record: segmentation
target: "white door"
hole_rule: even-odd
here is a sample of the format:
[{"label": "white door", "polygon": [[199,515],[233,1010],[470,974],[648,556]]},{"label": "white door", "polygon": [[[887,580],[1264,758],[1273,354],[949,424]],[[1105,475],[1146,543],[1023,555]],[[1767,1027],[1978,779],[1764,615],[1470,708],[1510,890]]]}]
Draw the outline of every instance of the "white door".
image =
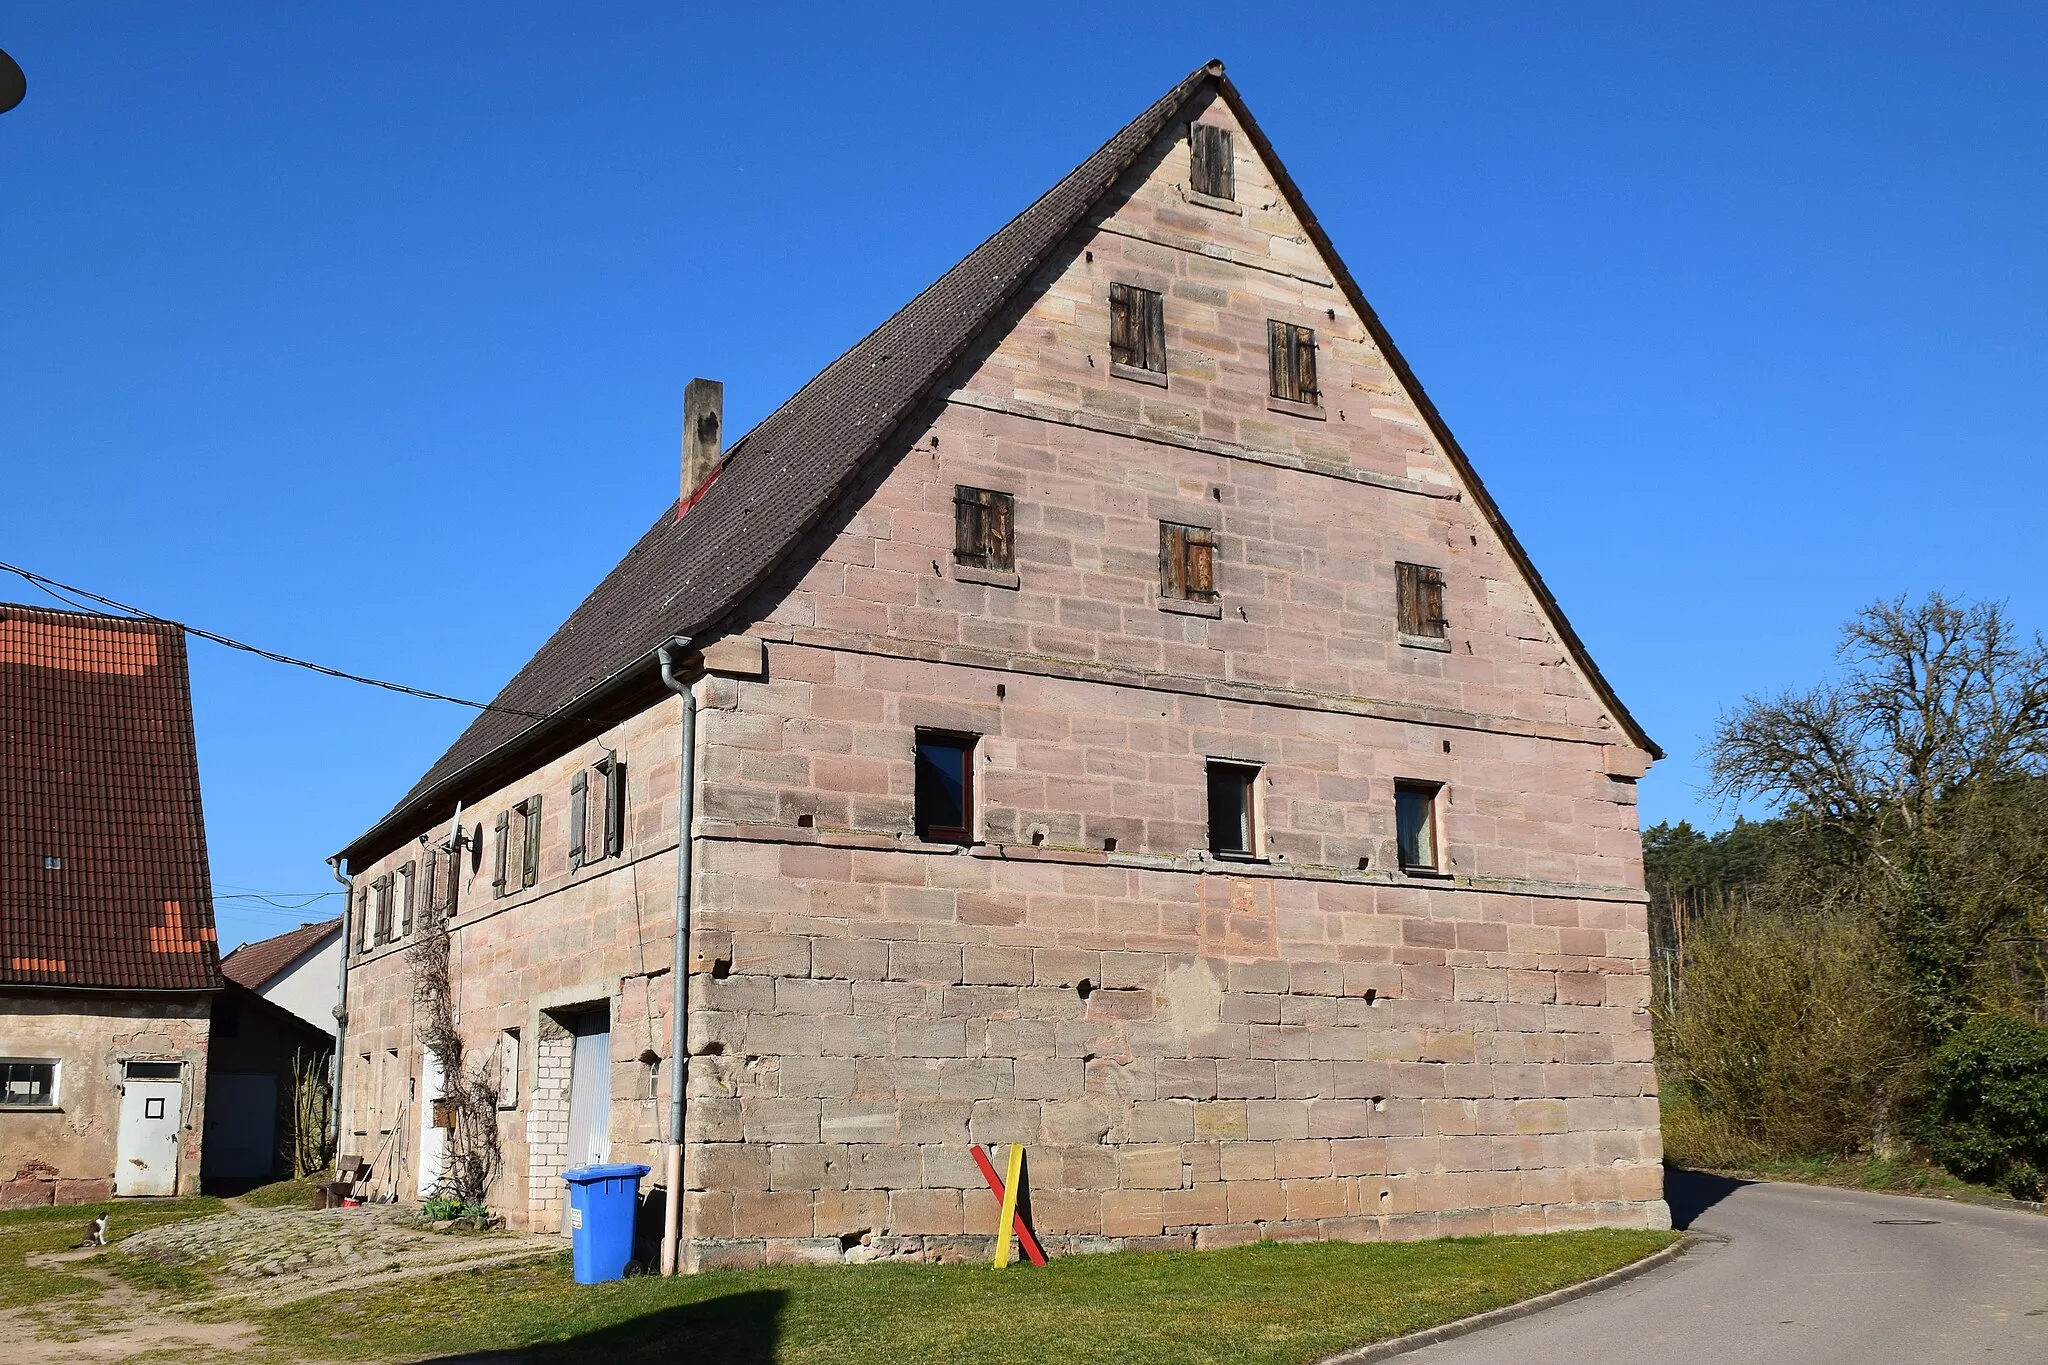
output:
[{"label": "white door", "polygon": [[181,1080],[135,1079],[132,1075],[123,1082],[117,1141],[117,1166],[114,1191],[117,1196],[167,1196],[177,1193],[182,1090]]},{"label": "white door", "polygon": [[438,1057],[430,1050],[425,1050],[422,1061],[421,1092],[418,1099],[419,1131],[418,1190],[421,1199],[436,1194],[442,1178],[448,1131],[436,1124],[438,1101],[444,1098],[444,1072]]},{"label": "white door", "polygon": [[[608,1010],[601,1008],[573,1017],[568,1023],[574,1035],[568,1131],[568,1167],[607,1163],[610,1157],[609,1124],[611,1105],[611,1061]],[[572,1220],[565,1217],[562,1230],[565,1236],[573,1233]]]}]

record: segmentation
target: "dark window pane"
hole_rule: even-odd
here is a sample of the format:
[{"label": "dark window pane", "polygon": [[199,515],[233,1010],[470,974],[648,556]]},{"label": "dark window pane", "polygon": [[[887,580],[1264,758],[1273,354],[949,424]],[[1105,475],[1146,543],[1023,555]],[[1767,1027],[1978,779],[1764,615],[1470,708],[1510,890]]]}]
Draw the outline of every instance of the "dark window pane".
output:
[{"label": "dark window pane", "polygon": [[1438,867],[1433,813],[1435,788],[1404,784],[1396,787],[1396,802],[1398,857],[1402,868],[1433,871]]},{"label": "dark window pane", "polygon": [[29,1107],[45,1107],[54,1103],[55,1064],[42,1062],[0,1062],[0,1106]]},{"label": "dark window pane", "polygon": [[1217,854],[1250,854],[1253,850],[1253,810],[1252,785],[1254,770],[1234,765],[1212,764],[1207,769],[1210,852]]},{"label": "dark window pane", "polygon": [[972,738],[962,736],[919,735],[916,752],[915,812],[918,837],[935,842],[967,842],[970,837],[972,771],[971,766]]}]

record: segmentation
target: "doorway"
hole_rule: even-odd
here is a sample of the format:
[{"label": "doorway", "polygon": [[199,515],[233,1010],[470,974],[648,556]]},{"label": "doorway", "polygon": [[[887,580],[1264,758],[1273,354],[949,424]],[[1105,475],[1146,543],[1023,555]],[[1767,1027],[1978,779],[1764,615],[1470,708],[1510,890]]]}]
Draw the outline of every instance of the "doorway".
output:
[{"label": "doorway", "polygon": [[204,1128],[205,1138],[202,1149],[202,1176],[209,1180],[262,1178],[270,1176],[277,1161],[277,1077],[270,1073],[210,1072]]},{"label": "doorway", "polygon": [[573,1037],[568,1134],[568,1166],[573,1167],[606,1162],[610,1157],[609,1124],[611,1105],[611,1055],[608,1008],[602,1007],[573,1016],[566,1022]]},{"label": "doorway", "polygon": [[417,1105],[419,1137],[417,1172],[417,1194],[423,1200],[438,1193],[443,1176],[448,1129],[452,1121],[446,1115],[444,1073],[440,1058],[430,1049],[423,1049],[419,1098]]},{"label": "doorway", "polygon": [[182,1118],[182,1063],[130,1061],[125,1066],[117,1134],[116,1196],[168,1196],[177,1193]]}]

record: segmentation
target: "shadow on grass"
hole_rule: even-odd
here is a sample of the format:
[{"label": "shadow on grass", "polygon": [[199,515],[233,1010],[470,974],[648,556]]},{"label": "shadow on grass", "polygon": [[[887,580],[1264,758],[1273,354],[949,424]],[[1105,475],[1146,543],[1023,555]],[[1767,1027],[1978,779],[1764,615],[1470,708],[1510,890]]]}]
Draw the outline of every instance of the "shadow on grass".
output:
[{"label": "shadow on grass", "polygon": [[519,1350],[470,1353],[430,1358],[437,1365],[680,1365],[714,1361],[724,1365],[773,1365],[776,1359],[780,1318],[789,1296],[785,1290],[758,1290],[737,1293],[660,1310],[622,1323],[584,1333],[561,1342]]},{"label": "shadow on grass", "polygon": [[1752,1182],[1705,1172],[1667,1167],[1665,1174],[1665,1198],[1671,1212],[1673,1228],[1680,1230],[1688,1230],[1697,1219],[1736,1190]]}]

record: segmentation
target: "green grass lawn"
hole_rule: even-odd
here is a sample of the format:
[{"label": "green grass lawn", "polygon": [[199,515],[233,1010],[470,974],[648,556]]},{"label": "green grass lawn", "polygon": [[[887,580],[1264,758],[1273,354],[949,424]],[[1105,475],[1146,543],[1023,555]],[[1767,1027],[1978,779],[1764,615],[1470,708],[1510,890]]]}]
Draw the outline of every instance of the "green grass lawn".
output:
[{"label": "green grass lawn", "polygon": [[29,1254],[69,1249],[80,1243],[87,1225],[102,1212],[110,1213],[109,1244],[146,1228],[223,1212],[220,1201],[207,1196],[172,1199],[126,1200],[110,1203],[62,1206],[0,1212],[0,1310],[43,1304],[70,1295],[97,1292],[101,1286],[91,1279],[64,1268],[36,1268],[25,1264]]},{"label": "green grass lawn", "polygon": [[1046,1267],[884,1265],[770,1269],[576,1286],[567,1258],[325,1297],[257,1314],[269,1346],[295,1358],[413,1360],[473,1351],[531,1348],[534,1361],[619,1365],[687,1360],[794,1365],[968,1360],[980,1365],[1032,1365],[1060,1361],[1174,1362],[1229,1361],[1236,1365],[1296,1365],[1335,1350],[1445,1322],[1599,1275],[1669,1245],[1676,1233],[1594,1230],[1539,1236],[1451,1239],[1407,1244],[1269,1243],[1215,1252],[1133,1253],[1063,1258]]},{"label": "green grass lawn", "polygon": [[314,1188],[332,1175],[315,1174],[304,1178],[278,1181],[251,1189],[239,1197],[241,1202],[251,1207],[264,1209],[281,1208],[312,1208]]}]

